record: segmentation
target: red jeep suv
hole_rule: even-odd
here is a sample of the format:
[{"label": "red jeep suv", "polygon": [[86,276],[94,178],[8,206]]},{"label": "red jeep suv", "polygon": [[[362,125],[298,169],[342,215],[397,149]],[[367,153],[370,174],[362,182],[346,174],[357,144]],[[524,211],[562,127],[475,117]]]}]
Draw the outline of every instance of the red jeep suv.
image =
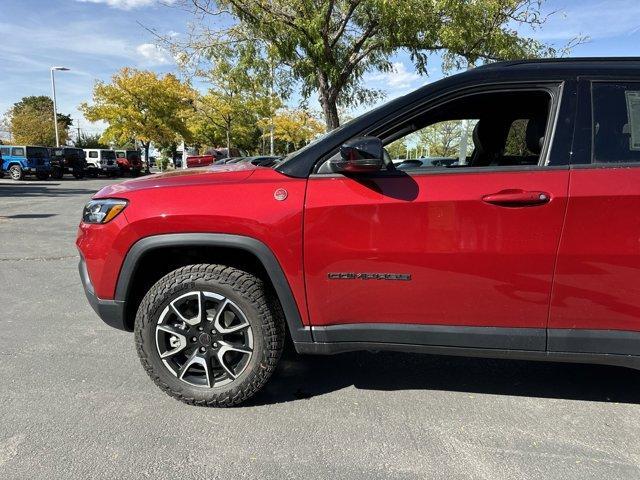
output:
[{"label": "red jeep suv", "polygon": [[[89,302],[107,324],[133,333],[142,365],[160,389],[187,403],[216,406],[238,405],[256,393],[273,374],[288,336],[299,353],[327,354],[364,349],[610,364],[640,369],[640,59],[566,59],[499,63],[437,81],[353,120],[293,154],[271,169],[245,163],[174,172],[104,187],[85,207],[76,242],[81,254],[80,273]],[[392,159],[390,153],[401,151],[401,159]]]}]

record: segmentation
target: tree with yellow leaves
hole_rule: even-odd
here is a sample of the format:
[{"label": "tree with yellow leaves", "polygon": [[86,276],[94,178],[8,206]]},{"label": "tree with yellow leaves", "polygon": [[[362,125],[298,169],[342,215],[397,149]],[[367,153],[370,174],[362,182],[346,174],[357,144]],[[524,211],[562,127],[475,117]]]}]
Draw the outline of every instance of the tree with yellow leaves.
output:
[{"label": "tree with yellow leaves", "polygon": [[[294,150],[308,143],[321,134],[325,132],[325,126],[316,117],[306,110],[302,109],[288,110],[290,109],[281,109],[273,118],[274,138],[285,143],[286,147],[286,153],[289,153],[289,147],[292,146]],[[261,119],[258,123],[259,127],[264,131],[268,131],[270,126],[270,119]],[[269,136],[269,133],[264,134]]]},{"label": "tree with yellow leaves", "polygon": [[190,139],[190,131],[187,126],[188,119],[193,115],[196,94],[189,84],[181,81],[175,75],[167,74],[161,77],[151,71],[142,71],[130,68],[124,68],[112,77],[112,82],[108,84],[100,81],[95,84],[93,92],[93,105],[84,103],[79,107],[89,121],[105,121],[108,125],[102,136],[102,140],[120,145],[136,140],[141,143],[145,151],[145,158],[148,158],[150,143],[167,144],[177,141]]}]

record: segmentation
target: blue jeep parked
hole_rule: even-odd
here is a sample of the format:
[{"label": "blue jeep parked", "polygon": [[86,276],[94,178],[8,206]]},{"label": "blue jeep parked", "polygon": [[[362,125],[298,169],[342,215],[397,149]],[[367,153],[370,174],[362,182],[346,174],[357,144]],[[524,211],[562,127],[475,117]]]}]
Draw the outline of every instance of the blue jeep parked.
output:
[{"label": "blue jeep parked", "polygon": [[35,175],[39,180],[44,180],[49,177],[51,169],[49,152],[46,147],[34,146],[12,146],[1,145],[0,150],[4,171],[7,171],[13,180],[21,180],[27,175]]}]

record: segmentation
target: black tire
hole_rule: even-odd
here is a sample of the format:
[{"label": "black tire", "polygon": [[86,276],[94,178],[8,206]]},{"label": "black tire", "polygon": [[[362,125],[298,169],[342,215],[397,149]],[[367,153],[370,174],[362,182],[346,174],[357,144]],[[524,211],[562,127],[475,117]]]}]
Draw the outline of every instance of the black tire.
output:
[{"label": "black tire", "polygon": [[22,169],[19,165],[11,165],[9,169],[9,174],[12,180],[18,181],[19,180],[23,180],[25,175]]},{"label": "black tire", "polygon": [[84,178],[85,175],[83,170],[79,169],[74,169],[73,171],[73,175],[76,179],[80,179]]},{"label": "black tire", "polygon": [[51,176],[52,178],[57,180],[62,179],[64,174],[64,170],[60,168],[54,167],[51,172]]},{"label": "black tire", "polygon": [[[161,279],[147,292],[138,309],[134,328],[137,351],[144,369],[155,383],[170,396],[188,404],[215,407],[229,407],[239,405],[251,397],[261,389],[275,370],[282,353],[285,337],[284,316],[278,300],[268,293],[263,282],[252,274],[224,265],[197,264],[177,269]],[[252,352],[242,371],[234,379],[228,378],[226,384],[209,386],[196,386],[179,379],[176,373],[170,370],[160,357],[159,348],[156,342],[156,327],[171,303],[194,291],[211,293],[222,296],[239,308],[249,324],[252,335]],[[205,309],[205,318],[210,312]]]}]

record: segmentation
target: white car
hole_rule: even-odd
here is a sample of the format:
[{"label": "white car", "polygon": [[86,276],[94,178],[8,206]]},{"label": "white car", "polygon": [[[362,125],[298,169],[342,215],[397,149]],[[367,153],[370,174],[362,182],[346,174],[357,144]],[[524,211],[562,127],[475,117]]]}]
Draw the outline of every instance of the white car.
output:
[{"label": "white car", "polygon": [[95,176],[100,173],[110,176],[116,175],[118,172],[118,168],[115,151],[110,149],[84,149],[86,157],[87,167],[87,171],[89,175]]}]

